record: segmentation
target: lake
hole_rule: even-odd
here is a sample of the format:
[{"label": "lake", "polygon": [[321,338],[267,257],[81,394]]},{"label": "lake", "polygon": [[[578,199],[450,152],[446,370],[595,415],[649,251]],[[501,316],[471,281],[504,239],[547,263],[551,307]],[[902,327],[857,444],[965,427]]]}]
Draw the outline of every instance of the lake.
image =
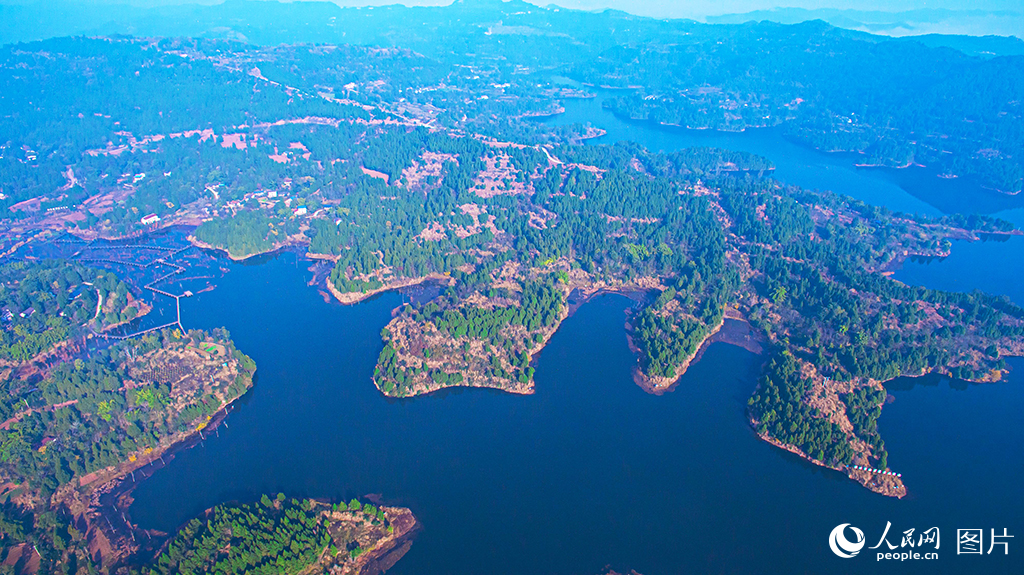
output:
[{"label": "lake", "polygon": [[928,215],[940,215],[944,213],[973,213],[992,214],[1005,210],[1024,207],[1024,195],[1010,196],[981,188],[968,178],[942,179],[933,169],[917,167],[902,169],[876,168],[858,168],[856,164],[865,161],[863,156],[850,153],[825,153],[798,143],[784,136],[779,128],[751,129],[740,132],[727,132],[712,130],[695,130],[621,118],[601,106],[603,99],[615,94],[604,90],[596,90],[596,98],[563,100],[564,113],[540,120],[553,125],[589,124],[607,131],[606,135],[587,141],[592,144],[611,144],[621,141],[635,141],[656,152],[669,152],[690,147],[708,146],[748,152],[769,158],[776,164],[775,177],[781,181],[813,190],[828,190],[853,197],[875,205],[884,205],[895,211]]},{"label": "lake", "polygon": [[[980,290],[999,295],[1005,295],[1018,305],[1024,306],[1024,236],[990,236],[978,242],[955,241],[950,254],[947,258],[917,258],[909,260],[892,276],[905,283],[940,289],[962,291]],[[1014,209],[995,214],[1014,223],[1019,228],[1024,228],[1024,209]]]},{"label": "lake", "polygon": [[897,532],[939,526],[944,537],[939,565],[884,565],[886,572],[1011,572],[1013,557],[955,557],[953,532],[958,526],[1020,529],[1024,506],[1016,483],[1023,470],[1024,431],[1016,422],[1024,403],[1020,361],[1008,382],[957,390],[942,382],[898,391],[879,422],[895,469],[903,474],[911,493],[902,501],[877,496],[835,472],[818,468],[759,440],[745,422],[745,402],[754,389],[761,358],[737,347],[715,343],[673,391],[660,397],[646,394],[631,381],[632,357],[623,330],[624,312],[633,302],[621,296],[602,296],[584,305],[562,326],[538,358],[535,395],[517,396],[490,390],[457,390],[404,400],[385,399],[370,382],[383,327],[404,297],[395,291],[349,307],[327,302],[307,282],[311,276],[302,257],[286,252],[255,265],[220,262],[228,270],[212,290],[181,302],[186,327],[228,327],[237,344],[259,364],[255,388],[241,401],[215,436],[181,454],[137,488],[130,514],[141,526],[169,531],[206,508],[227,500],[249,500],[264,492],[339,499],[379,492],[386,503],[411,507],[425,528],[392,573],[512,574],[521,573],[596,574],[607,568],[645,573],[856,573],[876,567],[873,555],[841,560],[828,551],[827,535],[838,523],[852,523],[876,541],[889,520]]},{"label": "lake", "polygon": [[[634,358],[627,346],[623,324],[630,299],[612,295],[597,297],[565,322],[536,360],[536,394],[522,397],[491,390],[461,389],[401,401],[382,397],[371,381],[383,327],[406,296],[394,291],[349,307],[326,301],[307,283],[313,276],[302,257],[287,251],[246,265],[222,260],[216,288],[181,301],[185,327],[228,327],[238,346],[258,362],[257,383],[214,436],[184,452],[137,487],[130,515],[140,526],[170,531],[206,508],[228,500],[251,500],[268,491],[336,500],[379,493],[386,504],[409,506],[425,526],[409,553],[390,571],[397,574],[588,574],[635,569],[645,575],[697,573],[1018,573],[1024,510],[1018,479],[1024,474],[1024,427],[1017,422],[1024,409],[1024,360],[1010,359],[1011,375],[1001,384],[969,385],[939,377],[895,380],[879,423],[893,469],[902,474],[910,493],[901,501],[873,494],[839,473],[819,468],[756,438],[744,414],[763,358],[724,343],[714,343],[671,392],[659,397],[646,394],[631,381]],[[963,182],[940,180],[924,170],[857,169],[850,156],[823,154],[798,145],[769,129],[735,133],[697,132],[622,121],[600,107],[599,100],[569,100],[566,113],[548,122],[586,121],[609,132],[599,142],[634,139],[656,151],[708,144],[765,154],[778,165],[776,178],[809,188],[829,189],[898,210],[935,215],[960,208]],[[982,289],[1024,303],[1022,237],[998,241],[956,242],[950,258],[909,262],[895,275],[899,280],[942,289]],[[869,547],[879,543],[887,522],[892,524],[887,540],[899,546],[902,531],[941,528],[938,561],[878,562],[869,548],[853,559],[839,559],[828,549],[828,534],[840,522],[863,529]],[[975,528],[1002,530],[1014,534],[1009,555],[956,555],[956,529]],[[972,207],[1024,225],[1024,213],[1006,196],[972,200]]]}]

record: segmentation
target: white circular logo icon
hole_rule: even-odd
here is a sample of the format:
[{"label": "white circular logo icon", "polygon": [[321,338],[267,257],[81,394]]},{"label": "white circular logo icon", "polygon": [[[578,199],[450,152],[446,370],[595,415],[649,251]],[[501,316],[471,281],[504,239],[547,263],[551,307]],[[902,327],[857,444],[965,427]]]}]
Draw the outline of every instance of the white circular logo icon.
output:
[{"label": "white circular logo icon", "polygon": [[[863,532],[859,529],[848,524],[840,524],[831,531],[829,539],[829,545],[832,551],[838,556],[842,558],[851,558],[856,556],[865,545],[865,540]],[[845,530],[848,526],[855,535],[855,541],[851,541],[846,538]]]}]

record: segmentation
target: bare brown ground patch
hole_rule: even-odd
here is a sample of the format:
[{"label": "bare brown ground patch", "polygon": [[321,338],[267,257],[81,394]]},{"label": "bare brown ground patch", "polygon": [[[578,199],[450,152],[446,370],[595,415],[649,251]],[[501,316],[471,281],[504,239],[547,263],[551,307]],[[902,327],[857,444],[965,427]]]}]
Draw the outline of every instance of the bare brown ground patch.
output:
[{"label": "bare brown ground patch", "polygon": [[470,191],[483,198],[488,198],[500,195],[509,195],[526,194],[528,190],[522,182],[516,181],[518,171],[512,166],[510,158],[507,154],[502,152],[492,157],[484,157],[486,167],[474,180],[474,184]]},{"label": "bare brown ground patch", "polygon": [[447,234],[441,224],[435,221],[431,223],[418,234],[418,237],[425,241],[440,241],[447,238]]},{"label": "bare brown ground patch", "polygon": [[419,160],[413,161],[412,166],[404,169],[402,174],[406,187],[411,190],[421,190],[425,188],[427,179],[431,177],[440,177],[442,173],[445,162],[452,161],[457,162],[457,157],[452,154],[444,154],[427,151],[421,155]]},{"label": "bare brown ground patch", "polygon": [[[485,228],[491,231],[492,234],[497,235],[500,233],[494,223],[496,220],[495,216],[486,213],[485,209],[474,203],[459,205],[461,211],[465,214],[471,216],[473,220],[473,224],[469,227],[459,226],[454,226],[454,232],[457,237],[462,238],[468,237],[481,232]],[[486,216],[482,222],[480,216]]]},{"label": "bare brown ground patch", "polygon": [[361,171],[366,175],[375,178],[382,179],[387,185],[389,182],[389,177],[388,175],[378,171],[369,169],[365,167],[360,166]]}]

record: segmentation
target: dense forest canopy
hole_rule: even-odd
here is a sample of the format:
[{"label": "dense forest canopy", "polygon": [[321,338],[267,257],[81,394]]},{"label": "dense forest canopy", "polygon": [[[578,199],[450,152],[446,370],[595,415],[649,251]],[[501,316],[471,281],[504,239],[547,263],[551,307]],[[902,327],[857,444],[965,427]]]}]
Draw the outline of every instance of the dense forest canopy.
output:
[{"label": "dense forest canopy", "polygon": [[[206,573],[290,575],[328,573],[360,573],[362,568],[356,560],[376,543],[396,533],[385,508],[355,500],[330,504],[319,500],[287,498],[282,492],[273,497],[264,494],[258,502],[221,504],[183,526],[154,560],[153,565],[132,571],[133,575],[202,574]],[[390,509],[391,513],[402,510]]]},{"label": "dense forest canopy", "polygon": [[[936,166],[942,173],[977,176],[983,184],[1007,192],[1019,191],[1023,182],[1020,92],[1024,83],[1022,56],[977,57],[924,40],[917,42],[844,30],[816,21],[793,25],[758,22],[709,25],[686,20],[655,20],[612,11],[598,13],[540,7],[520,1],[477,0],[430,8],[382,7],[372,10],[346,9],[322,3],[289,4],[233,1],[218,5],[154,9],[147,18],[119,22],[117,15],[89,30],[90,34],[131,33],[142,36],[243,37],[258,46],[298,43],[349,45],[281,57],[258,66],[269,79],[315,93],[314,86],[332,86],[336,97],[382,97],[398,110],[400,101],[435,106],[444,125],[498,133],[524,133],[534,129],[516,120],[519,115],[551,109],[544,96],[558,95],[551,77],[566,76],[588,85],[630,88],[605,103],[623,115],[682,125],[735,130],[755,126],[783,125],[788,133],[820,149],[863,152],[864,163],[898,166],[913,162]],[[150,133],[189,113],[200,119],[217,113],[202,104],[190,107],[169,106],[164,119],[149,115]],[[361,57],[374,66],[346,65],[341,79],[332,63],[342,53],[361,54],[355,45],[392,48]],[[155,85],[141,73],[132,91],[118,91],[129,104],[152,86],[172,88],[178,83],[172,76]],[[0,103],[22,104],[15,86],[7,85]],[[273,92],[256,95],[263,108],[284,104]],[[91,112],[80,127],[65,127],[73,140],[79,139]],[[232,98],[196,99],[232,108]],[[210,87],[191,90],[179,85],[182,91],[209,96]],[[153,92],[154,102],[165,102],[169,90]],[[110,115],[110,100],[92,111]],[[207,76],[211,70],[196,66],[195,77]],[[69,74],[95,70],[66,66]],[[240,106],[254,111],[253,102]]]},{"label": "dense forest canopy", "polygon": [[[627,319],[637,382],[660,393],[672,385],[727,318],[744,318],[765,338],[766,362],[748,406],[749,421],[761,437],[830,467],[889,465],[877,421],[887,397],[883,380],[932,371],[981,382],[1002,378],[1006,355],[1024,355],[1024,310],[1004,298],[907,286],[885,275],[911,256],[945,256],[953,239],[1015,232],[1006,221],[964,213],[931,219],[893,212],[834,194],[812,192],[775,181],[771,159],[711,147],[656,154],[636,144],[582,145],[594,131],[579,125],[552,128],[529,118],[557,112],[562,98],[589,97],[598,85],[619,90],[603,104],[622,115],[664,123],[733,130],[772,125],[821,149],[858,151],[873,165],[933,164],[946,176],[970,175],[1006,193],[1020,190],[1024,152],[1019,95],[1024,84],[1020,57],[977,58],[952,50],[845,31],[817,23],[786,27],[768,23],[723,26],[541,8],[520,2],[466,1],[442,8],[346,10],[324,3],[286,6],[235,1],[212,7],[167,8],[166,19],[134,23],[154,38],[74,37],[0,47],[0,223],[10,250],[39,230],[71,231],[84,237],[129,238],[163,225],[194,225],[192,241],[243,258],[291,243],[324,263],[317,280],[343,303],[429,279],[440,284],[438,297],[401,307],[386,327],[373,381],[386,395],[407,396],[465,384],[532,393],[535,356],[570,312],[571,303],[603,291],[630,292],[639,302]],[[234,346],[227,331],[157,331],[82,354],[77,344],[147,311],[115,274],[66,261],[24,261],[0,265],[0,362],[5,398],[0,405],[0,543],[32,543],[50,567],[84,549],[83,536],[58,513],[60,498],[204,429],[211,417],[251,387],[255,364]],[[221,505],[186,525],[143,573],[294,573],[309,569],[324,557],[356,560],[368,540],[353,537],[354,524],[383,538],[391,527],[382,509],[358,503],[328,505],[266,496],[258,503]],[[218,27],[251,41],[180,38]],[[335,23],[297,27],[296,13]]]},{"label": "dense forest canopy", "polygon": [[287,500],[282,493],[273,501],[264,494],[262,502],[239,506],[221,505],[209,511],[203,520],[194,519],[182,528],[156,561],[156,566],[151,573],[187,575],[208,573],[241,574],[266,574],[297,573],[314,563],[330,541],[327,527],[311,501]]},{"label": "dense forest canopy", "polygon": [[141,310],[126,284],[114,274],[100,269],[55,260],[36,263],[23,262],[9,263],[0,266],[0,360],[23,362],[50,350],[69,339],[107,328],[134,319]]},{"label": "dense forest canopy", "polygon": [[[988,347],[1007,350],[1019,331],[1019,310],[991,298],[908,290],[876,274],[909,253],[943,254],[951,227],[1006,231],[1006,223],[978,217],[927,221],[782,186],[770,179],[770,160],[709,147],[658,155],[633,144],[583,147],[566,134],[522,120],[564,93],[534,71],[519,79],[501,64],[462,52],[322,46],[257,47],[232,41],[163,39],[153,40],[66,38],[0,50],[4,131],[20,138],[4,144],[9,177],[3,183],[8,216],[21,226],[75,211],[63,226],[117,235],[141,229],[151,217],[203,219],[195,239],[243,258],[289,241],[308,242],[310,253],[334,261],[329,285],[338,294],[361,294],[432,275],[454,281],[454,292],[436,311],[414,313],[412,320],[469,339],[494,338],[462,301],[473,294],[490,294],[508,269],[516,269],[523,286],[557,273],[556,292],[586,281],[628,286],[654,277],[667,293],[635,318],[632,335],[646,376],[672,378],[722,320],[729,305],[745,307],[756,322],[828,377],[882,379],[925,369],[947,369],[974,378],[1000,366]],[[844,126],[901,125],[879,84],[900,57],[917,63],[898,89],[951,91],[934,83],[936,66],[953,66],[1000,81],[967,115],[1009,127],[1006,90],[1017,81],[998,58],[982,62],[950,52],[847,33],[821,25],[713,27],[633,18],[625,30],[591,38],[567,52],[546,55],[557,71],[593,83],[636,59],[629,70],[647,91],[636,96],[645,108],[674,100],[703,111],[752,91],[760,94],[757,106],[726,106],[731,122],[806,122],[867,101]],[[508,357],[483,371],[513,382],[530,381],[525,362],[545,321],[499,347]],[[516,33],[500,33],[504,45],[487,36],[474,53],[525,61]],[[501,25],[562,27],[567,15],[533,7]],[[382,354],[383,381],[401,390],[401,374],[414,367],[398,352]],[[471,3],[451,7],[477,19],[520,6]],[[665,95],[699,78],[722,84],[679,99]],[[599,28],[622,15],[573,14],[575,26]],[[791,74],[799,83],[769,84],[788,74],[763,74],[761,66],[802,66]],[[808,45],[846,54],[851,63],[829,64]],[[842,90],[851,77],[875,92],[871,100]],[[426,376],[443,384],[458,383],[457,374],[432,371]],[[38,88],[58,80],[75,98]],[[393,26],[401,23],[398,8],[379,11]],[[414,49],[437,39],[418,36],[408,39]],[[532,49],[565,38],[542,36]],[[667,52],[653,48],[670,37],[675,41]],[[942,123],[942,114],[932,109],[926,117]],[[626,107],[631,95],[608,104]],[[698,66],[686,58],[706,54]],[[739,53],[752,62],[741,70]]]}]

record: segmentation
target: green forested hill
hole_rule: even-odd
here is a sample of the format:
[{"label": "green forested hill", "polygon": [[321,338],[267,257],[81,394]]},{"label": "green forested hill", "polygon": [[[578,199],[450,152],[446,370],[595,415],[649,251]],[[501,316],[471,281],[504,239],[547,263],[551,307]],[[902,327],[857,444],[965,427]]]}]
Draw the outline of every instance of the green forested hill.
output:
[{"label": "green forested hill", "polygon": [[[604,104],[623,116],[725,130],[774,125],[818,148],[862,151],[867,164],[927,163],[950,175],[973,175],[992,188],[1013,192],[1021,182],[1021,65],[1018,57],[975,58],[954,51],[841,31],[821,23],[718,26],[541,8],[520,2],[466,2],[443,8],[346,10],[330,5],[229,2],[220,6],[161,9],[131,24],[143,38],[60,38],[0,47],[0,225],[7,248],[43,229],[122,238],[168,223],[195,226],[195,238],[241,257],[268,250],[290,236],[331,270],[317,277],[340,301],[355,302],[370,292],[432,279],[444,284],[436,299],[401,308],[386,329],[374,380],[384,393],[405,396],[458,384],[532,392],[534,358],[577,300],[604,290],[643,294],[627,319],[637,382],[658,393],[670,387],[726,317],[743,317],[766,338],[768,357],[747,414],[762,437],[833,468],[853,463],[884,467],[889,460],[876,420],[887,395],[879,382],[899,375],[938,372],[982,382],[1001,378],[1007,355],[1024,355],[1024,310],[1002,298],[908,287],[884,275],[910,256],[945,256],[954,240],[1013,231],[1007,222],[971,215],[927,218],[901,214],[828,193],[814,193],[774,181],[772,159],[709,147],[657,154],[635,144],[581,145],[586,126],[553,127],[529,119],[601,85],[619,89]],[[162,333],[118,345],[86,359],[55,364],[32,383],[10,371],[0,439],[0,478],[37,504],[58,489],[185,435],[251,384],[252,363],[232,347],[227,333]],[[3,324],[0,359],[17,364],[90,327],[98,331],[139,314],[117,277],[57,261],[0,267],[1,294],[12,315]],[[274,537],[275,558],[261,551],[254,524],[319,547],[324,541],[320,526],[300,505],[222,508],[189,529],[163,559],[161,571],[294,569],[309,560],[309,544],[295,549]],[[218,26],[232,39],[158,37],[161,32],[199,36]],[[46,515],[53,559],[64,536]],[[203,377],[175,377],[182,362]],[[318,16],[299,32],[299,13]],[[277,44],[300,39],[349,44]],[[232,540],[245,554],[219,553]]]},{"label": "green forested hill", "polygon": [[[465,1],[442,7],[353,9],[322,3],[280,3],[233,0],[218,5],[166,7],[123,13],[113,9],[109,18],[85,29],[66,23],[38,29],[37,35],[130,33],[148,37],[224,37],[239,52],[244,42],[266,47],[294,43],[341,44],[340,48],[307,50],[265,50],[264,54],[233,61],[224,53],[186,71],[172,65],[173,74],[141,65],[120,76],[128,90],[118,89],[123,98],[90,105],[81,126],[94,122],[93,113],[109,114],[120,100],[140,108],[152,133],[185,116],[204,122],[226,112],[234,125],[279,114],[283,106],[318,108],[312,101],[292,102],[276,91],[247,92],[243,81],[182,85],[181,78],[207,79],[219,63],[246,72],[256,63],[265,77],[315,94],[319,86],[333,87],[335,95],[371,102],[432,104],[445,125],[495,133],[534,133],[538,128],[516,119],[524,112],[550,111],[556,75],[588,85],[628,88],[606,102],[617,114],[694,127],[736,130],[754,126],[783,126],[788,134],[820,149],[863,152],[863,163],[896,166],[920,162],[947,174],[977,177],[983,185],[1010,193],[1020,190],[1024,179],[1021,111],[1016,96],[1024,87],[1020,54],[981,58],[942,46],[928,38],[911,41],[848,31],[817,21],[786,25],[764,22],[710,25],[686,20],[655,20],[612,11],[598,13],[540,7],[523,2]],[[0,100],[17,108],[19,117],[29,112],[18,86],[7,83]],[[15,23],[33,21],[31,8],[7,7],[12,35],[21,32]],[[81,138],[82,127],[61,126],[72,141]],[[373,83],[374,88],[342,91],[342,85]],[[88,69],[101,70],[102,53],[95,53]],[[189,53],[193,47],[171,47],[166,40],[156,47]],[[107,46],[122,57],[137,59],[122,47]],[[141,59],[165,59],[151,49]],[[67,61],[63,66],[71,74],[82,69]],[[394,48],[384,54],[359,46]],[[167,93],[178,94],[175,105],[167,105]],[[84,27],[93,16],[79,19]],[[177,86],[169,91],[150,88]]]}]

